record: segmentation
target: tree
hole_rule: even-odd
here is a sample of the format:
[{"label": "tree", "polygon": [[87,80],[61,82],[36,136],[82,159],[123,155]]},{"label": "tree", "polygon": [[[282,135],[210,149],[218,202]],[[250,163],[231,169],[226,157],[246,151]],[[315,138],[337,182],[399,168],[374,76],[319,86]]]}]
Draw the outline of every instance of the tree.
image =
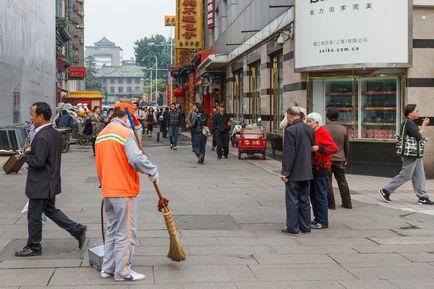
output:
[{"label": "tree", "polygon": [[95,75],[96,73],[96,62],[94,57],[92,56],[88,56],[85,60],[86,71],[85,86],[86,90],[93,90],[102,91],[102,87],[101,83],[97,80]]},{"label": "tree", "polygon": [[[165,86],[167,82],[167,69],[170,64],[170,39],[166,39],[164,35],[158,34],[149,37],[145,37],[141,39],[136,41],[134,49],[135,54],[136,64],[142,67],[146,68],[144,72],[144,79],[151,79],[151,70],[153,74],[153,81],[155,86],[155,62],[157,56],[158,62],[158,90],[165,91]],[[149,45],[149,43],[153,43],[156,45]]]}]

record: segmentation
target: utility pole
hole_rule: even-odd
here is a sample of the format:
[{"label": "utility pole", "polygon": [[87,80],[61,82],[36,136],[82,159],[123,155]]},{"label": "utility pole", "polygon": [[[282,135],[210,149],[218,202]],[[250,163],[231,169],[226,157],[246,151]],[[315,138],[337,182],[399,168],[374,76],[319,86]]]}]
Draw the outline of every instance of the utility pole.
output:
[{"label": "utility pole", "polygon": [[[170,49],[170,60],[171,68],[173,65],[173,33],[173,29],[171,25],[170,27],[170,36],[171,40]],[[174,102],[173,95],[173,82],[172,78],[170,74],[170,69],[168,74],[168,76],[170,80],[170,103],[172,103]],[[167,95],[166,97],[168,97]]]},{"label": "utility pole", "polygon": [[[155,80],[155,96],[157,96],[158,90],[158,86],[157,88],[158,82],[158,66],[157,55],[155,58],[156,62],[155,63],[155,71],[156,75]],[[155,98],[156,100],[156,97]]]}]

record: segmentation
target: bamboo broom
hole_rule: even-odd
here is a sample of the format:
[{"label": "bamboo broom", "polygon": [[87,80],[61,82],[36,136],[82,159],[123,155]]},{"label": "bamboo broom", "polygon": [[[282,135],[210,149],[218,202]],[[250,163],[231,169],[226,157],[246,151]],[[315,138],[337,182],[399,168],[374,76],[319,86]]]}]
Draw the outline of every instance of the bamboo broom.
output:
[{"label": "bamboo broom", "polygon": [[[169,201],[162,196],[160,189],[157,183],[153,180],[153,184],[156,191],[159,199],[158,204],[158,210],[163,213],[164,218],[169,235],[170,239],[170,248],[167,257],[174,261],[178,262],[186,260],[186,256],[178,236],[172,214],[168,206]],[[133,119],[127,107],[125,110],[134,133],[135,138],[140,150],[144,153],[142,145],[134,126]]]}]

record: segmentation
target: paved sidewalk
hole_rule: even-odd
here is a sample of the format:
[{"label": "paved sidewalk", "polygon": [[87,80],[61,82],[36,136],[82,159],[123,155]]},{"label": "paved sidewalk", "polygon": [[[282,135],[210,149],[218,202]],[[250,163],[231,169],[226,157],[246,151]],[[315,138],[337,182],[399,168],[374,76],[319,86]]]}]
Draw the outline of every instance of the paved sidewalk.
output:
[{"label": "paved sidewalk", "polygon": [[[338,209],[330,212],[330,228],[292,237],[280,233],[285,217],[283,186],[276,174],[280,171],[278,162],[252,158],[240,160],[234,155],[220,161],[209,148],[204,165],[198,165],[186,139],[181,139],[177,152],[169,150],[166,138],[159,143],[145,137],[145,148],[151,159],[159,166],[162,190],[168,198],[187,257],[184,263],[174,263],[165,257],[168,251],[169,240],[162,215],[156,209],[157,197],[146,177],[142,178],[143,185],[139,203],[139,228],[134,260],[135,270],[147,274],[146,280],[135,283],[117,283],[112,280],[100,279],[98,272],[88,266],[87,253],[80,252],[74,239],[50,221],[43,229],[43,256],[24,259],[13,257],[14,250],[24,245],[27,237],[26,216],[19,213],[26,201],[24,193],[25,170],[16,175],[0,175],[0,288],[60,288],[65,289],[80,288],[211,289],[280,288],[305,289],[343,289],[434,288],[434,220],[432,208],[418,205],[409,185],[392,196],[393,202],[389,204],[382,203],[375,191],[389,179],[360,176],[348,176],[353,194],[354,210]],[[101,245],[99,209],[101,199],[93,158],[89,147],[72,146],[71,151],[63,155],[62,172],[63,191],[58,200],[58,205],[69,217],[88,225],[89,246]],[[428,189],[434,188],[434,182],[428,181]]]}]

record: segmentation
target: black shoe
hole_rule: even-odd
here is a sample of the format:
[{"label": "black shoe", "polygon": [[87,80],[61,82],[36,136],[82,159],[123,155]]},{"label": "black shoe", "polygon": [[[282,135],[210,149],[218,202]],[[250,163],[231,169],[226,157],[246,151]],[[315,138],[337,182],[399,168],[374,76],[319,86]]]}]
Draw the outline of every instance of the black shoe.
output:
[{"label": "black shoe", "polygon": [[384,189],[381,189],[378,191],[381,196],[385,202],[391,202],[390,197],[390,192],[388,192],[388,191]]},{"label": "black shoe", "polygon": [[40,256],[42,254],[42,250],[36,251],[31,249],[30,247],[26,246],[20,251],[15,252],[15,256],[18,257],[23,257]]},{"label": "black shoe", "polygon": [[212,147],[212,151],[215,151],[216,148],[214,147]]},{"label": "black shoe", "polygon": [[87,228],[86,226],[82,226],[84,227],[81,234],[79,238],[77,238],[78,242],[78,245],[79,249],[82,249],[86,242],[86,234]]},{"label": "black shoe", "polygon": [[222,156],[219,156],[216,158],[221,159],[222,159]]},{"label": "black shoe", "polygon": [[418,202],[421,204],[430,205],[434,205],[434,201],[433,203],[428,197],[422,197],[424,198],[419,198]]},{"label": "black shoe", "polygon": [[200,156],[198,160],[198,164],[203,164],[204,162],[204,156]]},{"label": "black shoe", "polygon": [[292,235],[296,235],[300,233],[297,231],[291,231],[287,229],[281,229],[281,233],[286,234]]},{"label": "black shoe", "polygon": [[228,155],[224,155],[224,158],[227,159],[228,159]]}]

